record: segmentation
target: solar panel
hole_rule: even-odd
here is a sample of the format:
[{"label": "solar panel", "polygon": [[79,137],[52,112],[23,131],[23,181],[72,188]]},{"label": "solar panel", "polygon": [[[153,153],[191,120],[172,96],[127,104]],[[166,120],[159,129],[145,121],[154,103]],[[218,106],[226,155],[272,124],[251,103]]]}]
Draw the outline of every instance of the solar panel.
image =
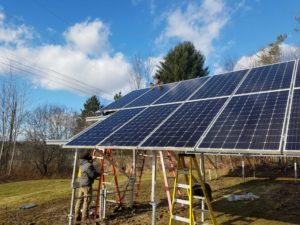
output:
[{"label": "solar panel", "polygon": [[[186,150],[209,152],[271,154],[281,153],[283,148],[287,153],[300,151],[300,62],[297,67],[297,71],[294,71],[295,61],[238,71],[220,75],[194,79],[170,84],[163,85],[163,88],[145,89],[134,91],[108,106],[104,109],[122,109],[100,123],[93,126],[71,140],[65,147],[82,147],[110,147],[118,149],[127,148],[155,149]],[[289,94],[294,86],[293,99],[289,99]],[[282,137],[286,132],[285,142]],[[295,85],[291,83],[295,79]]]},{"label": "solar panel", "polygon": [[194,147],[197,142],[210,123],[223,105],[227,98],[219,98],[221,99],[206,100],[193,102],[189,102],[185,103],[158,129],[141,145],[144,147],[167,147],[171,146],[176,147]]},{"label": "solar panel", "polygon": [[172,88],[179,83],[169,83],[171,84],[166,84],[159,87],[156,87],[151,90],[145,94],[128,105],[127,104],[126,108],[131,107],[143,106],[152,104],[155,101],[161,97],[165,94]]},{"label": "solar panel", "polygon": [[167,103],[174,102],[185,101],[190,96],[210,78],[208,77],[204,77],[202,78],[198,78],[190,80],[180,82],[176,87],[172,89],[165,95],[156,102],[154,103],[157,104]]},{"label": "solar panel", "polygon": [[285,150],[300,150],[300,89],[296,89],[298,90],[295,90],[293,95],[292,106],[290,116],[289,125],[288,129],[286,145]]},{"label": "solar panel", "polygon": [[145,138],[172,112],[180,105],[178,104],[171,104],[169,105],[163,105],[150,107],[148,108],[126,125],[99,144],[102,146],[136,146]]},{"label": "solar panel", "polygon": [[88,129],[80,135],[72,140],[65,145],[68,146],[94,146],[96,145],[112,132],[114,131],[138,113],[144,109],[142,108],[138,108],[134,109],[122,110],[115,113],[114,114],[103,121],[93,126],[92,128]]},{"label": "solar panel", "polygon": [[300,63],[298,63],[296,76],[295,87],[300,87]]},{"label": "solar panel", "polygon": [[191,97],[191,99],[202,99],[212,97],[222,96],[226,96],[232,94],[232,93],[238,85],[239,83],[247,72],[249,70],[244,70],[240,71],[232,72],[220,75],[212,76],[210,80]]},{"label": "solar panel", "polygon": [[131,92],[119,99],[115,101],[103,108],[103,110],[108,110],[119,109],[123,107],[134,100],[135,99],[139,97],[145,93],[145,92],[149,91],[149,88],[145,88],[145,89],[136,90]]},{"label": "solar panel", "polygon": [[293,73],[294,61],[283,63],[278,64],[270,65],[257,68],[253,68],[250,72],[247,77],[238,90],[237,93],[244,93],[257,92],[280,89],[290,88],[291,79]]},{"label": "solar panel", "polygon": [[288,96],[288,91],[282,91],[280,92],[271,92],[267,93],[238,96],[232,98],[226,107],[212,127],[200,145],[199,149],[233,149],[240,150],[238,149],[249,150],[279,150],[280,143]]}]

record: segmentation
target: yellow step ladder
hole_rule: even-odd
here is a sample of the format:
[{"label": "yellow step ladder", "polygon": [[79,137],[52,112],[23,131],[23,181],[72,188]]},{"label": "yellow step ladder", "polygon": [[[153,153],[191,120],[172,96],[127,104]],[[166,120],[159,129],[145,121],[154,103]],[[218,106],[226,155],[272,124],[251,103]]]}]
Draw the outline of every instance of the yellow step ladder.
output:
[{"label": "yellow step ladder", "polygon": [[[175,178],[174,185],[172,200],[172,205],[170,214],[169,225],[172,225],[174,221],[177,221],[191,225],[205,224],[200,220],[201,216],[197,217],[197,213],[203,214],[207,213],[208,214],[213,225],[217,225],[216,219],[215,219],[207,191],[204,183],[202,179],[196,157],[194,154],[179,154],[178,157],[176,176]],[[180,215],[175,215],[175,204],[186,205],[189,209],[188,213],[188,217],[184,217]],[[203,193],[203,197],[193,196],[193,185],[200,184]],[[194,199],[202,200],[206,203],[207,210],[201,209],[197,209],[194,205]],[[183,195],[179,199],[177,196],[177,191],[180,188],[182,194],[185,189],[187,193],[187,197],[184,198]],[[187,162],[188,165],[186,165],[186,160]],[[183,174],[184,180],[182,177]],[[201,220],[204,221],[204,218]]]}]

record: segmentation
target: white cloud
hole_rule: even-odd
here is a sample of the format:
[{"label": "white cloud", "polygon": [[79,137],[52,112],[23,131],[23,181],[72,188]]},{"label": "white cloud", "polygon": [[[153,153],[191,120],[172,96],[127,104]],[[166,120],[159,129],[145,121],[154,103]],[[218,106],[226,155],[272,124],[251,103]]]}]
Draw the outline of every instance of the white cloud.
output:
[{"label": "white cloud", "polygon": [[19,25],[9,24],[6,23],[5,19],[5,15],[1,10],[0,12],[0,45],[8,46],[12,46],[21,45],[32,39],[34,35],[33,29],[30,27],[23,24]]},{"label": "white cloud", "polygon": [[[62,34],[65,39],[65,43],[60,45],[56,44],[43,44],[39,46],[34,45],[30,47],[29,37],[33,37],[30,33],[30,29],[24,25],[18,26],[6,24],[4,14],[0,12],[0,62],[8,63],[12,65],[15,73],[20,73],[27,74],[23,70],[28,70],[36,75],[28,76],[34,83],[43,87],[54,90],[60,89],[83,93],[82,89],[89,89],[82,86],[88,84],[91,88],[85,93],[89,93],[92,89],[103,90],[102,97],[110,98],[117,92],[121,90],[123,94],[130,90],[129,77],[129,73],[131,66],[121,52],[112,53],[108,39],[110,34],[108,27],[103,22],[98,19],[94,20],[88,20],[70,27]],[[8,68],[1,65],[1,73],[4,74]],[[33,66],[35,69],[22,65],[24,64]],[[52,72],[57,70],[59,73]],[[50,67],[51,71],[46,69]]]},{"label": "white cloud", "polygon": [[[237,62],[234,69],[237,70],[241,69],[250,68],[256,67],[261,65],[259,62],[260,57],[263,52],[264,51],[268,49],[263,49],[265,50],[261,50],[251,55],[245,56],[240,57]],[[283,44],[280,45],[281,55],[281,57],[280,61],[286,61],[298,59],[300,58],[300,47],[283,43]]]},{"label": "white cloud", "polygon": [[166,18],[166,27],[156,41],[158,44],[161,43],[167,42],[173,39],[184,41],[189,41],[193,42],[196,48],[201,51],[207,56],[212,53],[214,49],[213,42],[219,37],[221,29],[225,26],[229,19],[228,10],[222,0],[204,0],[201,4],[189,3],[184,9],[178,8],[169,12]]},{"label": "white cloud", "polygon": [[105,53],[109,50],[109,45],[108,38],[110,33],[108,27],[102,22],[98,19],[92,21],[87,21],[80,23],[78,23],[68,29],[64,34],[64,36],[69,46],[84,53],[93,55],[95,54],[99,55]]}]

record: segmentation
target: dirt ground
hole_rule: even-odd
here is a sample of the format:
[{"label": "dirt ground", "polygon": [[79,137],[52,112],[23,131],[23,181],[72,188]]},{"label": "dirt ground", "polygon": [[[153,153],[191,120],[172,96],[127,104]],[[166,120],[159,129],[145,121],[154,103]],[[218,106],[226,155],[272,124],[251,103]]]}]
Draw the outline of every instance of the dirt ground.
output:
[{"label": "dirt ground", "polygon": [[[292,179],[286,178],[247,178],[245,184],[240,177],[222,177],[216,180],[210,182],[213,189],[213,196],[214,200],[212,204],[218,223],[219,224],[229,224],[244,225],[249,224],[253,225],[258,224],[283,225],[300,224],[300,183],[295,183]],[[65,196],[42,203],[31,209],[22,210],[15,206],[10,208],[9,204],[0,207],[0,224],[5,225],[16,224],[23,225],[48,225],[52,224],[59,225],[67,224],[68,220],[67,216],[69,212],[70,202],[70,196]],[[144,181],[140,197],[133,209],[122,208],[114,211],[115,206],[111,206],[107,211],[107,219],[99,224],[144,225],[151,224],[152,207],[149,203],[150,197],[150,179]],[[165,194],[162,187],[162,181],[158,179],[157,186],[157,199],[158,203],[157,214],[157,225],[168,224],[169,216]],[[250,191],[261,197],[258,200],[250,201],[228,202],[224,197],[228,194],[250,192]]]}]

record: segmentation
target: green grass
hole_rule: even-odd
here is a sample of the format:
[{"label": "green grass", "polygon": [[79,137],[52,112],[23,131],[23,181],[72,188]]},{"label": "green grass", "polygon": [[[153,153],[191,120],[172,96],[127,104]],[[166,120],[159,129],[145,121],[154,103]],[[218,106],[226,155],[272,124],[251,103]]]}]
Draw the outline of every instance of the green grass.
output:
[{"label": "green grass", "polygon": [[0,184],[0,207],[3,206],[11,207],[22,204],[27,203],[34,203],[38,204],[46,202],[51,200],[63,198],[67,198],[70,194],[70,180],[62,179],[52,179],[50,180],[39,180],[25,181],[9,183]]},{"label": "green grass", "polygon": [[[219,224],[233,224],[242,225],[246,224],[257,225],[285,225],[300,224],[300,217],[299,213],[300,205],[300,198],[299,194],[300,190],[300,185],[293,182],[293,179],[281,178],[274,179],[264,178],[246,178],[245,183],[241,177],[222,177],[217,180],[209,181],[212,187],[214,201],[212,205]],[[47,216],[52,217],[47,210],[52,210],[64,217],[67,213],[71,193],[70,184],[70,179],[52,179],[50,180],[40,180],[16,182],[0,184],[0,208],[15,209],[22,204],[29,203],[43,204],[44,203],[49,204],[43,213],[44,220]],[[150,200],[151,182],[151,172],[147,170],[143,177],[142,187],[139,202],[148,205]],[[251,192],[261,197],[254,201],[247,201],[229,202],[223,197],[229,194],[237,193]],[[162,174],[158,171],[157,176],[156,196],[158,201],[163,201],[166,197],[163,187],[163,181]],[[164,220],[160,219],[162,224],[168,220],[169,215],[166,209],[158,209],[163,216]],[[60,203],[55,203],[54,200],[62,200],[66,199]],[[125,182],[124,178],[120,178],[120,183]],[[20,214],[20,220],[24,219],[23,214]],[[135,217],[142,216],[136,213]],[[60,210],[64,207],[65,211]],[[25,213],[30,211],[23,211]]]}]

